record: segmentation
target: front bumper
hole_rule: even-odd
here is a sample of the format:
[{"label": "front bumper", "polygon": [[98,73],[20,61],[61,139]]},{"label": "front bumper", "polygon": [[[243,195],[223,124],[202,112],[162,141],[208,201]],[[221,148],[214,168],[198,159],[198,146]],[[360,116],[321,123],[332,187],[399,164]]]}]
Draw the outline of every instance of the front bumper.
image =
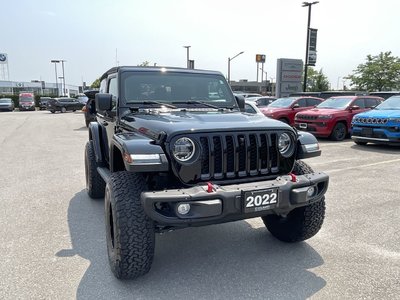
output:
[{"label": "front bumper", "polygon": [[[304,206],[314,202],[320,201],[328,188],[329,176],[323,173],[308,174],[296,176],[295,182],[292,177],[288,175],[279,177],[274,180],[263,181],[250,183],[220,186],[214,185],[214,189],[210,193],[206,184],[184,189],[149,192],[142,192],[141,199],[146,215],[150,218],[158,225],[166,227],[177,227],[200,226],[212,224],[228,222],[262,216],[269,214],[279,214],[283,215],[298,207]],[[257,211],[246,213],[244,211],[244,193],[250,191],[268,190],[269,189],[276,189],[278,194],[278,200],[277,205],[271,208],[267,207],[261,208]],[[184,215],[179,214],[177,208],[179,204],[190,204],[191,208],[188,214]],[[316,191],[311,197],[307,196],[307,191],[310,187],[315,187]]]},{"label": "front bumper", "polygon": [[354,126],[353,124],[352,131],[352,139],[356,141],[365,142],[369,142],[379,144],[400,144],[400,131],[399,126],[378,127],[372,126]]},{"label": "front bumper", "polygon": [[312,133],[314,135],[320,137],[327,137],[331,135],[332,129],[329,123],[325,121],[311,122],[310,121],[296,120],[295,122],[295,126],[293,126],[299,130],[301,130]]}]

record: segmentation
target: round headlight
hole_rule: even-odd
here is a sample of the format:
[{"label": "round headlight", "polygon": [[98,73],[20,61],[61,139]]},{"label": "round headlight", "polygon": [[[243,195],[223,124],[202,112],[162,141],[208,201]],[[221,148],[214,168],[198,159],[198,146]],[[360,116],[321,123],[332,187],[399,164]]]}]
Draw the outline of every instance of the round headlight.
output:
[{"label": "round headlight", "polygon": [[283,133],[279,136],[278,147],[279,151],[283,156],[287,157],[291,155],[293,151],[294,145],[293,141],[287,133]]},{"label": "round headlight", "polygon": [[173,154],[174,156],[178,161],[185,162],[191,159],[193,156],[195,152],[195,146],[194,142],[190,139],[186,137],[182,137],[177,140],[174,144],[173,149]]}]

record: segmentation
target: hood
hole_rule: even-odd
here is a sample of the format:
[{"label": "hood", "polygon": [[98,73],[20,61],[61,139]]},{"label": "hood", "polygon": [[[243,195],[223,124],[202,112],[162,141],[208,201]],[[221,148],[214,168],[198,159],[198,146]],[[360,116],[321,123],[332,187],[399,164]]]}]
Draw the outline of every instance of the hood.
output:
[{"label": "hood", "polygon": [[316,116],[323,115],[330,115],[338,113],[342,113],[345,111],[342,109],[334,109],[318,108],[314,108],[312,109],[306,110],[299,112],[299,114],[304,115],[318,115]]},{"label": "hood", "polygon": [[371,110],[369,111],[357,114],[356,116],[358,117],[377,118],[385,118],[396,117],[400,117],[400,110]]},{"label": "hood", "polygon": [[276,112],[280,112],[289,110],[293,110],[291,108],[283,107],[267,107],[265,108],[261,108],[260,110],[266,113],[270,113],[271,114]]},{"label": "hood", "polygon": [[153,139],[157,139],[162,132],[167,133],[168,140],[174,134],[192,132],[190,133],[205,132],[232,131],[270,129],[280,129],[293,130],[290,126],[281,122],[271,119],[261,115],[238,112],[219,112],[213,111],[201,112],[179,111],[164,112],[154,111],[156,112],[145,114],[131,114],[124,118],[122,122],[134,130],[139,132]]}]

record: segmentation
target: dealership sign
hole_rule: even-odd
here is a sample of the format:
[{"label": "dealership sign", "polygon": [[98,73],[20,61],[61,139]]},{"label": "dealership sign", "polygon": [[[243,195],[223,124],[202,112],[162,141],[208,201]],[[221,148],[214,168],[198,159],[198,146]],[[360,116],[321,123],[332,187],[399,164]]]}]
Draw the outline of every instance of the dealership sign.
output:
[{"label": "dealership sign", "polygon": [[5,53],[0,53],[0,64],[6,64],[7,62],[7,54]]},{"label": "dealership sign", "polygon": [[301,81],[302,83],[303,69],[303,61],[299,59],[284,59],[282,58],[277,60],[277,70],[276,93],[277,97],[286,97],[293,93],[302,92],[302,86]]}]

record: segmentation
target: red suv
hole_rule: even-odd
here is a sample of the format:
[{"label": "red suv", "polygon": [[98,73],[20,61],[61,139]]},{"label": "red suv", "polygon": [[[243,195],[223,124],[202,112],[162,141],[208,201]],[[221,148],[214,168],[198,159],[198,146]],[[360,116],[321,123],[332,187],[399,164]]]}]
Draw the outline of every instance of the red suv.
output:
[{"label": "red suv", "polygon": [[367,110],[373,108],[382,102],[384,99],[380,97],[368,96],[339,96],[329,98],[314,108],[300,112],[295,117],[295,127],[302,130],[310,132],[319,137],[329,137],[333,140],[338,141],[345,139],[351,128],[351,122],[354,115]]},{"label": "red suv", "polygon": [[263,109],[263,107],[259,107],[265,116],[279,120],[293,126],[294,124],[294,118],[296,114],[301,111],[309,109],[321,103],[325,99],[314,97],[286,97],[284,98],[280,98],[276,100]]}]

